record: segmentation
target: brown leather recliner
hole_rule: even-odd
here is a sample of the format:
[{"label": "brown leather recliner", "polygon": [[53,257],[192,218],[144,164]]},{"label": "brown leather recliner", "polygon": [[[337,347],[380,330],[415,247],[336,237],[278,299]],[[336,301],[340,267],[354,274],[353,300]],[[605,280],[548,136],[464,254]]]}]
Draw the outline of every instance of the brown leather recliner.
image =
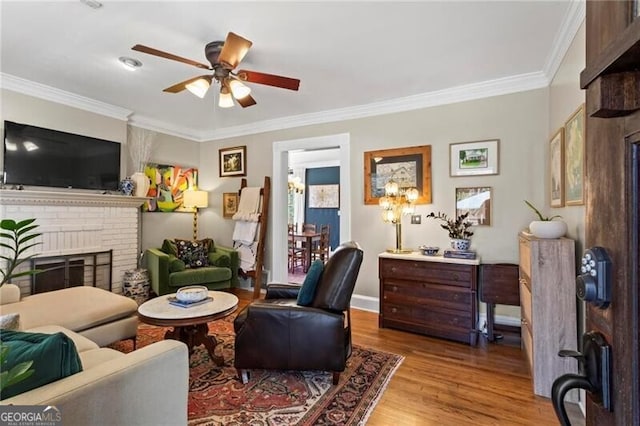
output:
[{"label": "brown leather recliner", "polygon": [[296,299],[300,286],[285,284],[268,284],[265,300],[254,300],[239,313],[234,322],[235,334],[235,360],[234,364],[243,383],[248,382],[248,369],[307,370],[321,370],[333,372],[333,384],[338,383],[340,373],[345,369],[346,361],[351,353],[351,337],[350,302],[364,253],[356,242],[348,242],[339,246],[327,262],[316,288],[315,296],[310,306],[299,306]]}]

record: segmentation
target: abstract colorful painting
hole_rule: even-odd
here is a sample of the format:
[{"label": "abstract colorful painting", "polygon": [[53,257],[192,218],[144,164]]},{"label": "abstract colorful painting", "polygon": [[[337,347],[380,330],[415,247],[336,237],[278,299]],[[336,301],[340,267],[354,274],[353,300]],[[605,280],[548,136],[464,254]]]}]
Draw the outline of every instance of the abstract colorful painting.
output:
[{"label": "abstract colorful painting", "polygon": [[197,189],[198,169],[173,165],[168,165],[149,163],[145,167],[145,175],[149,177],[151,182],[147,196],[152,198],[143,205],[143,211],[154,212],[187,212],[192,213],[193,209],[183,207],[183,192],[189,189]]}]

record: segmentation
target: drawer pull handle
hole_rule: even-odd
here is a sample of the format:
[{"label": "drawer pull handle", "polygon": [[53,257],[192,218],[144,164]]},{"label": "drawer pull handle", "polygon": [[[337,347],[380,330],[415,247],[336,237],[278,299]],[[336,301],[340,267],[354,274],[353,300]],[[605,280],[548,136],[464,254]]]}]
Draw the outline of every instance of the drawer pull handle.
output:
[{"label": "drawer pull handle", "polygon": [[455,273],[453,275],[453,279],[456,281],[460,280],[459,279],[459,275]]},{"label": "drawer pull handle", "polygon": [[393,313],[397,313],[397,307],[396,309],[395,307],[391,309],[392,314]]},{"label": "drawer pull handle", "polygon": [[524,326],[528,325],[528,321],[526,319],[522,318],[521,321],[521,325],[526,325]]},{"label": "drawer pull handle", "polygon": [[393,286],[392,289],[393,292],[397,292],[398,291],[398,287],[397,286]]}]

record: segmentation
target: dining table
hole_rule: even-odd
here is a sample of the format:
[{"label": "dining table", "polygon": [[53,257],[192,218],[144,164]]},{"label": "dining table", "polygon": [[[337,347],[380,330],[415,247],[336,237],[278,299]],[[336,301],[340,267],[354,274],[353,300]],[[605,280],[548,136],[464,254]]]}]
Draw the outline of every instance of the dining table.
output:
[{"label": "dining table", "polygon": [[302,242],[305,253],[305,263],[303,269],[305,273],[309,270],[311,262],[311,256],[314,242],[320,241],[321,233],[317,231],[306,231],[302,232],[297,232],[293,233],[294,242]]}]

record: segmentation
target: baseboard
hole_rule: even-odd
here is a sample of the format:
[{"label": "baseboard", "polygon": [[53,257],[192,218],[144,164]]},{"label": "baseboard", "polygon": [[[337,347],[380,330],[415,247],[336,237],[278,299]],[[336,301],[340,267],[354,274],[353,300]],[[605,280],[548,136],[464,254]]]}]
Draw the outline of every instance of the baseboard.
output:
[{"label": "baseboard", "polygon": [[376,313],[379,313],[379,298],[377,297],[366,296],[354,294],[351,299],[351,307],[357,309],[368,311]]}]

